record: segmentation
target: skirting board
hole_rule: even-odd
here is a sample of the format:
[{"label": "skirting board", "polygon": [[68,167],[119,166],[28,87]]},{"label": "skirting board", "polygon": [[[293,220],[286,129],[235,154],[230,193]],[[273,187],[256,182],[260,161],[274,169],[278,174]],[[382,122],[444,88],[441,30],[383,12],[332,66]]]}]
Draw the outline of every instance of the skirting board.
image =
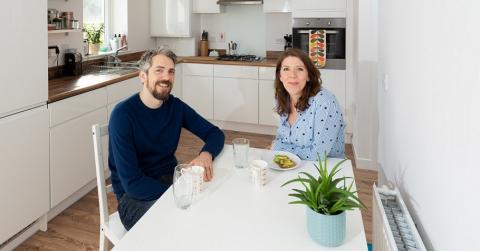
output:
[{"label": "skirting board", "polygon": [[4,243],[0,247],[0,251],[9,251],[14,249],[32,236],[39,230],[42,228],[42,223],[43,225],[42,218],[44,217],[42,217],[38,219],[33,223],[24,229],[11,239]]},{"label": "skirting board", "polygon": [[49,210],[46,215],[42,216],[30,225],[18,233],[0,247],[0,251],[8,251],[14,249],[32,236],[39,230],[46,231],[47,227],[46,222],[52,220],[52,219],[74,203],[83,197],[89,192],[96,187],[96,179],[93,180],[79,190],[63,201],[55,207]]},{"label": "skirting board", "polygon": [[372,159],[363,158],[359,158],[355,148],[355,145],[352,144],[354,157],[356,162],[356,168],[361,169],[365,169],[369,170],[378,171],[378,165],[375,160],[374,162]]},{"label": "skirting board", "polygon": [[48,213],[47,212],[48,221],[52,220],[55,217],[73,204],[83,197],[93,189],[96,187],[96,179],[94,179],[86,185],[80,189],[56,206],[54,208],[50,209]]}]

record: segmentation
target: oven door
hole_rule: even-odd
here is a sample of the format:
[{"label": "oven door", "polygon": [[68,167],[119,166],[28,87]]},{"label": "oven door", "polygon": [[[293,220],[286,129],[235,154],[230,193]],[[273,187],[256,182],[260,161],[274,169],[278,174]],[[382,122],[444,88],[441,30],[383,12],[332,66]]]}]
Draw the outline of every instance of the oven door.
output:
[{"label": "oven door", "polygon": [[[327,36],[326,37],[326,56],[327,60],[325,68],[330,69],[345,69],[345,28],[327,28],[326,31]],[[322,30],[322,28],[315,28],[293,28],[293,34],[292,45],[294,48],[298,48],[304,51],[308,54],[309,52],[309,35],[312,30]]]}]

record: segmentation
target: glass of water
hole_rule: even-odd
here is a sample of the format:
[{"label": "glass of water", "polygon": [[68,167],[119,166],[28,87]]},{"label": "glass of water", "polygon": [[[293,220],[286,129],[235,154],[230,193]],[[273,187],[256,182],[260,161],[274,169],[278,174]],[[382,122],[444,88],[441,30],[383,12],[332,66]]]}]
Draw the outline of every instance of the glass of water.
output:
[{"label": "glass of water", "polygon": [[236,167],[240,168],[244,168],[248,166],[248,162],[249,144],[249,140],[244,138],[236,138],[232,140],[233,147],[234,163]]},{"label": "glass of water", "polygon": [[191,170],[192,170],[192,166],[189,164],[180,164],[175,167],[173,181],[173,191],[175,203],[178,208],[185,209],[189,208],[192,203],[193,199],[193,178]]}]

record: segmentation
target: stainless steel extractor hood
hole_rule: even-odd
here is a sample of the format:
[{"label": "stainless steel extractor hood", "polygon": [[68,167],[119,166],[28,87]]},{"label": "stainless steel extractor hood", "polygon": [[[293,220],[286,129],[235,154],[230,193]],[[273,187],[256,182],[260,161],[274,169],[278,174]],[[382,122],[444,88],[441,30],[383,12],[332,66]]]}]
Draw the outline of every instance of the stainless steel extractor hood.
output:
[{"label": "stainless steel extractor hood", "polygon": [[217,4],[222,5],[237,5],[258,4],[263,4],[263,0],[218,0],[217,3]]}]

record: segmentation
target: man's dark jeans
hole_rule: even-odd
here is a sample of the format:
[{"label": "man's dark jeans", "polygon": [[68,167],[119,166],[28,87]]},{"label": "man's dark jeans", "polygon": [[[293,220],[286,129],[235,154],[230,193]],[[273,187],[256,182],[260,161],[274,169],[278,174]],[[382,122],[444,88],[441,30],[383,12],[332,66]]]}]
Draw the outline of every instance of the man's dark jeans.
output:
[{"label": "man's dark jeans", "polygon": [[[122,223],[127,230],[130,230],[136,223],[148,210],[157,200],[146,201],[138,200],[130,196],[125,192],[120,198],[118,202],[118,211]],[[166,184],[171,185],[173,179],[172,175],[165,175],[157,179],[161,182]]]}]

